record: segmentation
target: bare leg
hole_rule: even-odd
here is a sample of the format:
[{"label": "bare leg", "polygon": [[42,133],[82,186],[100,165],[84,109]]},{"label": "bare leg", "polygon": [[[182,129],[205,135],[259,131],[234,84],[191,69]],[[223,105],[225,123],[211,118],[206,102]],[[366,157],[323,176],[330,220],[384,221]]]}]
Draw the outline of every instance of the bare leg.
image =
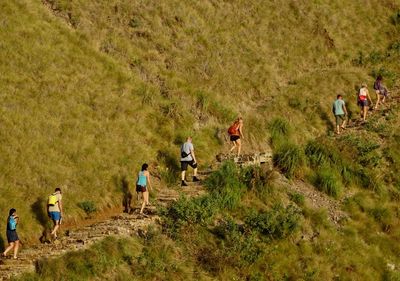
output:
[{"label": "bare leg", "polygon": [[376,104],[374,108],[374,109],[378,109],[378,107],[380,103],[380,95],[379,91],[376,91],[376,93],[377,99]]},{"label": "bare leg", "polygon": [[140,214],[143,214],[144,209],[147,203],[148,205],[149,203],[149,194],[146,190],[145,192],[142,192],[143,200],[140,212]]},{"label": "bare leg", "polygon": [[13,249],[15,244],[14,242],[10,242],[8,247],[7,247],[3,253],[3,256],[6,256],[8,252],[12,250]]},{"label": "bare leg", "polygon": [[343,120],[342,125],[341,123],[341,128],[344,129],[346,125],[346,120]]},{"label": "bare leg", "polygon": [[51,235],[53,235],[56,239],[57,237],[57,231],[59,228],[59,221],[53,221],[54,223],[54,227],[51,233]]},{"label": "bare leg", "polygon": [[365,106],[362,108],[362,117],[363,121],[366,121],[366,117],[368,108],[369,107]]},{"label": "bare leg", "polygon": [[232,143],[232,148],[231,146],[230,152],[234,151],[236,147],[236,142],[234,141],[230,142]]},{"label": "bare leg", "polygon": [[194,167],[194,171],[193,169],[194,173],[193,176],[196,177],[197,177],[197,170],[199,169],[195,168]]},{"label": "bare leg", "polygon": [[237,156],[240,156],[241,150],[241,141],[239,138],[237,141],[236,139],[236,144],[238,148],[238,151]]},{"label": "bare leg", "polygon": [[14,259],[18,258],[17,257],[19,246],[19,240],[17,240],[16,242],[15,240],[14,255]]},{"label": "bare leg", "polygon": [[185,177],[186,171],[182,171],[181,174],[181,180],[184,181],[185,179]]},{"label": "bare leg", "polygon": [[336,127],[336,133],[339,134],[340,134],[340,129],[338,124]]}]

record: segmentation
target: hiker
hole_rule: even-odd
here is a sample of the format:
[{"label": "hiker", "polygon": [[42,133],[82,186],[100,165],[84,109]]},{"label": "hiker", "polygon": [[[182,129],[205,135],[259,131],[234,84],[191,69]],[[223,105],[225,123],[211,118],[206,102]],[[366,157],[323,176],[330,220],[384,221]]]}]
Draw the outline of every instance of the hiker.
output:
[{"label": "hiker", "polygon": [[[381,75],[378,75],[375,82],[373,87],[375,91],[377,99],[374,109],[378,109],[380,102],[384,103],[387,96],[388,96],[388,92],[385,86],[382,84],[383,78]],[[382,97],[382,102],[381,100]]]},{"label": "hiker", "polygon": [[16,209],[13,208],[9,210],[9,215],[7,221],[7,227],[6,234],[9,245],[2,254],[3,257],[6,257],[8,252],[14,249],[14,254],[13,258],[15,259],[19,258],[17,256],[20,243],[16,228],[19,221],[19,218],[16,212]]},{"label": "hiker", "polygon": [[241,139],[244,139],[243,132],[243,121],[242,117],[238,117],[233,124],[229,127],[228,132],[228,133],[230,136],[230,140],[232,144],[232,149],[231,147],[230,152],[234,151],[237,147],[237,156],[240,156],[241,148]]},{"label": "hiker", "polygon": [[142,166],[141,170],[138,174],[138,177],[136,185],[136,191],[138,196],[137,197],[139,201],[139,195],[141,192],[143,202],[140,211],[141,216],[145,213],[143,213],[145,206],[149,204],[149,192],[151,188],[150,177],[150,175],[148,169],[148,164],[144,163]]},{"label": "hiker", "polygon": [[343,96],[339,94],[333,104],[332,109],[334,115],[336,120],[336,134],[340,134],[340,129],[345,130],[346,120],[346,116],[348,115],[346,106],[344,101],[342,97]]},{"label": "hiker", "polygon": [[47,208],[48,215],[52,220],[54,225],[53,229],[51,233],[55,240],[58,238],[57,234],[57,230],[59,229],[63,215],[62,199],[61,188],[57,187],[55,190],[55,192],[48,197],[48,201]]},{"label": "hiker", "polygon": [[373,105],[372,102],[366,83],[363,83],[359,91],[358,96],[358,105],[360,106],[361,110],[360,114],[361,116],[362,121],[365,122],[369,106],[368,100],[370,102],[371,106]]},{"label": "hiker", "polygon": [[186,141],[181,147],[181,186],[187,186],[187,184],[185,181],[185,177],[188,166],[190,166],[194,169],[193,182],[198,182],[199,180],[197,177],[197,162],[194,151],[194,147],[192,143],[192,137],[188,137]]}]

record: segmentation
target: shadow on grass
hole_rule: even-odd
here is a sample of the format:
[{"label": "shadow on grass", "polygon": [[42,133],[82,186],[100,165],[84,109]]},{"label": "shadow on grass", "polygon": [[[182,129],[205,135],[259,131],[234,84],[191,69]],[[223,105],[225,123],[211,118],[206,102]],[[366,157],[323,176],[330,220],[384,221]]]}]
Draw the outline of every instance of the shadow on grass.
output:
[{"label": "shadow on grass", "polygon": [[4,252],[5,248],[5,241],[1,235],[0,237],[0,252]]},{"label": "shadow on grass", "polygon": [[40,197],[38,197],[36,201],[31,205],[31,210],[33,214],[34,214],[36,219],[43,228],[42,234],[38,240],[42,243],[46,243],[50,242],[50,241],[49,221],[46,209],[46,202]]},{"label": "shadow on grass", "polygon": [[333,115],[331,116],[326,113],[320,105],[319,105],[317,110],[319,113],[320,118],[322,119],[327,127],[327,131],[329,132],[334,130],[335,128],[335,126],[333,122],[332,121]]},{"label": "shadow on grass", "polygon": [[123,212],[128,213],[132,212],[131,203],[133,195],[129,189],[129,184],[125,176],[124,175],[118,184],[119,185],[120,185],[123,195],[122,204],[124,208]]}]

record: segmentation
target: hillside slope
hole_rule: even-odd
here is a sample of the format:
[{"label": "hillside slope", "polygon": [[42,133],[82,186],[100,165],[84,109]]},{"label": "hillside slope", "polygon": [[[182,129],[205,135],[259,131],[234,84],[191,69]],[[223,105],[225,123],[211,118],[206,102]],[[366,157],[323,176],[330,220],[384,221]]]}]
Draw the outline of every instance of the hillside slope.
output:
[{"label": "hillside slope", "polygon": [[[0,72],[1,113],[0,118],[0,192],[0,213],[6,214],[10,206],[17,207],[24,222],[19,228],[25,238],[35,238],[42,228],[36,214],[43,208],[46,195],[58,185],[64,186],[66,202],[66,220],[83,217],[83,212],[76,207],[77,203],[86,200],[94,201],[101,211],[119,204],[122,196],[121,185],[125,177],[133,187],[134,175],[143,161],[153,163],[153,173],[170,185],[178,169],[178,146],[187,134],[193,134],[202,166],[209,163],[217,152],[224,149],[226,128],[237,114],[242,114],[245,120],[247,140],[245,150],[263,150],[268,144],[268,124],[274,117],[283,115],[296,129],[295,142],[302,143],[325,132],[332,125],[329,117],[331,100],[340,91],[352,98],[355,84],[374,79],[369,75],[375,66],[370,66],[372,54],[386,51],[396,39],[399,25],[392,18],[399,6],[398,1],[324,1],[309,2],[305,1],[203,1],[199,4],[188,1],[117,1],[50,0],[46,1],[19,0],[0,2]],[[396,73],[399,65],[391,64],[385,73]],[[396,84],[396,76],[392,75],[388,86]]]}]

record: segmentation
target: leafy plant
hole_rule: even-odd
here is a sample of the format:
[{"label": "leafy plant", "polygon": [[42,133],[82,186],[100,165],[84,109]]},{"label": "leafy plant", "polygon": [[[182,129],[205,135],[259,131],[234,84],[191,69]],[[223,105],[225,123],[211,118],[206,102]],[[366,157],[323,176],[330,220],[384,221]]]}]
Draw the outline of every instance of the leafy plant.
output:
[{"label": "leafy plant", "polygon": [[96,213],[97,209],[95,202],[91,201],[82,201],[77,204],[79,208],[80,208],[89,216],[91,216],[95,211]]},{"label": "leafy plant", "polygon": [[299,209],[292,205],[285,208],[280,204],[275,204],[271,210],[263,213],[252,212],[251,214],[247,216],[245,222],[247,226],[256,231],[257,231],[268,239],[280,239],[284,238],[293,233],[297,230],[299,226],[300,213]]}]

